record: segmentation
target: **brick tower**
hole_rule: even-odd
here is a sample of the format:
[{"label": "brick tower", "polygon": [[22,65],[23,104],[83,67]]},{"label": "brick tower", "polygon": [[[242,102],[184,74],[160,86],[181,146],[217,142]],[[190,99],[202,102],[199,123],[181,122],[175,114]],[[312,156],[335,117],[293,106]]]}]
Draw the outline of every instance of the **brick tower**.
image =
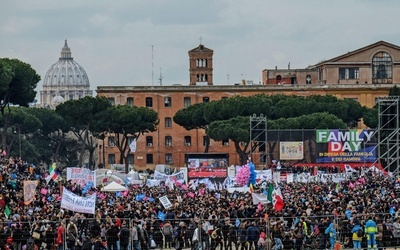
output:
[{"label": "brick tower", "polygon": [[193,49],[188,52],[189,56],[190,85],[213,85],[213,50],[206,47],[200,43],[200,45]]}]

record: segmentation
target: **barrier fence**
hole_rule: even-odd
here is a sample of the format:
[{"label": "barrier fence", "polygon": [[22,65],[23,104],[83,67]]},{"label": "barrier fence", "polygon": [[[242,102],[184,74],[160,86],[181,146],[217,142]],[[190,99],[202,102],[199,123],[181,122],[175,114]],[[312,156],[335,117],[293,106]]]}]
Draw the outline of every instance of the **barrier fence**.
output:
[{"label": "barrier fence", "polygon": [[[9,249],[12,244],[14,250],[57,249],[61,250],[66,249],[76,250],[97,249],[101,247],[112,250],[167,249],[178,248],[198,250],[202,249],[247,250],[276,249],[328,249],[334,235],[334,244],[340,244],[343,249],[353,249],[354,227],[358,224],[364,228],[364,234],[361,238],[361,248],[367,248],[367,237],[365,237],[365,224],[371,217],[376,223],[378,232],[375,236],[378,247],[393,247],[400,246],[400,227],[399,220],[395,214],[366,214],[356,215],[348,213],[340,216],[329,214],[321,216],[302,214],[301,216],[291,217],[231,218],[225,218],[211,215],[207,218],[188,218],[170,219],[166,218],[162,221],[154,216],[150,218],[141,219],[109,217],[97,219],[80,218],[66,219],[58,221],[48,221],[38,220],[30,223],[14,220],[1,222],[0,249]],[[334,224],[334,229],[326,234],[326,229]]]}]

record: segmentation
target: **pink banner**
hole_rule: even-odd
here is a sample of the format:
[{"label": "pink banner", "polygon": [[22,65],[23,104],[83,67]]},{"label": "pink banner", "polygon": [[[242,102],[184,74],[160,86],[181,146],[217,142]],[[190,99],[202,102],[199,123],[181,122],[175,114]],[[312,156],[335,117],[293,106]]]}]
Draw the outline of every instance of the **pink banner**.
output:
[{"label": "pink banner", "polygon": [[48,192],[48,190],[44,188],[41,188],[41,189],[40,193],[44,195],[46,195]]}]

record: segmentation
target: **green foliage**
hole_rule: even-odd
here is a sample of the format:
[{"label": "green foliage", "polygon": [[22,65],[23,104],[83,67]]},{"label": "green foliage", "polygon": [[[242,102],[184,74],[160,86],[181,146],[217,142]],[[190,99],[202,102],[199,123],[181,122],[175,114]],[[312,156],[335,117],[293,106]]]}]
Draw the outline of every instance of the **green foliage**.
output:
[{"label": "green foliage", "polygon": [[[208,136],[215,141],[230,140],[234,142],[236,150],[242,159],[246,152],[248,143],[250,139],[249,130],[249,117],[255,114],[258,116],[262,114],[267,117],[268,128],[273,129],[293,129],[340,128],[344,129],[360,120],[365,110],[357,101],[350,99],[339,99],[330,95],[314,95],[305,97],[301,96],[294,96],[281,95],[267,96],[263,94],[251,96],[236,96],[207,103],[196,104],[187,108],[177,111],[173,121],[189,130],[192,129],[205,128]],[[240,146],[239,142],[244,142],[244,146]]]},{"label": "green foliage", "polygon": [[208,103],[199,103],[190,106],[184,109],[179,110],[175,115],[173,119],[174,122],[188,130],[197,129],[201,128],[205,129],[209,123],[204,119],[204,109],[207,104]]},{"label": "green foliage", "polygon": [[9,104],[24,106],[28,106],[34,99],[36,95],[36,90],[37,84],[40,80],[40,76],[36,72],[30,65],[19,60],[15,59],[2,58],[0,61],[0,80],[0,100],[2,100],[2,110]]}]

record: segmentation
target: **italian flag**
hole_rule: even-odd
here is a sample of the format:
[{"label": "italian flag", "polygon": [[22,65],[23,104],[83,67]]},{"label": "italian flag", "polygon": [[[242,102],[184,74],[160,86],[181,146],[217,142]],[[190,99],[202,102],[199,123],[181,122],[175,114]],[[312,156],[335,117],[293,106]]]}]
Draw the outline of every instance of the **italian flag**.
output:
[{"label": "italian flag", "polygon": [[283,209],[284,205],[283,198],[280,188],[276,188],[278,189],[274,189],[272,193],[272,199],[273,205],[275,209],[275,210],[280,211]]}]

